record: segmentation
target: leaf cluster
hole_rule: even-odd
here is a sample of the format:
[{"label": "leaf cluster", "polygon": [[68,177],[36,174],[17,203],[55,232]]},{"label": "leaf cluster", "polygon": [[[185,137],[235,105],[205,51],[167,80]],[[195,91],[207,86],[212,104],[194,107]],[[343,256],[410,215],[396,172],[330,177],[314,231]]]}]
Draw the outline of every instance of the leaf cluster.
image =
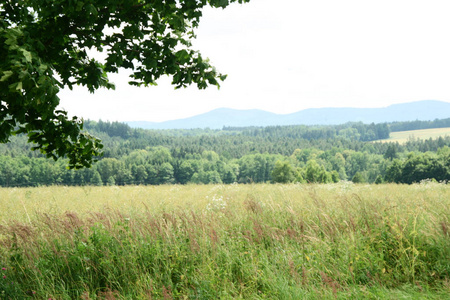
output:
[{"label": "leaf cluster", "polygon": [[29,141],[37,144],[36,148],[52,158],[68,155],[72,169],[89,166],[101,152],[99,140],[83,133],[81,123],[77,118],[69,119],[66,112],[57,110],[59,102],[57,94],[60,89],[77,85],[85,86],[91,93],[100,88],[114,89],[114,84],[108,80],[108,73],[114,73],[123,68],[132,70],[130,84],[138,86],[156,85],[156,81],[163,75],[171,75],[173,85],[178,89],[195,83],[200,90],[212,85],[220,86],[218,80],[224,80],[227,76],[220,73],[197,51],[191,49],[191,39],[195,38],[194,28],[198,27],[203,8],[207,5],[224,8],[233,2],[243,3],[249,0],[167,0],[148,1],[142,0],[29,0],[7,0],[0,4],[0,116],[0,141],[5,143],[12,134],[25,132],[29,137]]}]

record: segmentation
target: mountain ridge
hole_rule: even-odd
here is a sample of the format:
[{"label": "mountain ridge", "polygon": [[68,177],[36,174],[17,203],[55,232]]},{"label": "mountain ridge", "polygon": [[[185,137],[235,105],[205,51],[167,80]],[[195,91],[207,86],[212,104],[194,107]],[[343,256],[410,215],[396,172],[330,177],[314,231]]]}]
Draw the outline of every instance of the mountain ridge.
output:
[{"label": "mountain ridge", "polygon": [[310,108],[287,114],[278,114],[257,109],[240,110],[228,108],[218,108],[206,113],[187,118],[161,122],[135,121],[126,122],[129,126],[134,128],[155,129],[188,129],[201,128],[220,129],[225,126],[230,127],[264,126],[307,125],[335,125],[350,122],[377,123],[420,120],[425,121],[450,117],[450,103],[448,102],[433,100],[422,100],[413,102],[394,104],[386,107],[378,108],[363,108],[341,107],[317,108]]}]

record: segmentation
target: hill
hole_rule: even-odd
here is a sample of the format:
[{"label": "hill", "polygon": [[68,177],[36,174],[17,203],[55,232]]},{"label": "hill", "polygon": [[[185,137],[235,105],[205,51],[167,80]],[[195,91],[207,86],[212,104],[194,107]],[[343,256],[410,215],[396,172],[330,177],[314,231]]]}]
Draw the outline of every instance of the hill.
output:
[{"label": "hill", "polygon": [[162,122],[148,122],[144,121],[132,122],[127,122],[131,127],[149,129],[182,129],[203,128],[220,129],[226,126],[236,127],[259,126],[294,125],[333,125],[351,122],[376,123],[442,119],[450,117],[450,103],[441,101],[429,100],[397,104],[382,108],[315,108],[302,110],[298,112],[289,114],[277,114],[257,109],[249,110],[238,110],[226,108],[216,109],[207,113],[188,118]]}]

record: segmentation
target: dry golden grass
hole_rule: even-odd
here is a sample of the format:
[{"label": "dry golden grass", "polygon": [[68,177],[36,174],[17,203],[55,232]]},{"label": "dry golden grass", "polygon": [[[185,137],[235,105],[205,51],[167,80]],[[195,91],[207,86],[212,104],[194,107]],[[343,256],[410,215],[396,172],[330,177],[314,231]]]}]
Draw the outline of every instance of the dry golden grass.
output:
[{"label": "dry golden grass", "polygon": [[66,187],[60,186],[29,188],[0,188],[0,195],[0,223],[12,220],[23,222],[28,221],[38,214],[45,213],[58,215],[67,211],[76,212],[82,216],[94,211],[102,211],[106,209],[119,210],[126,213],[148,209],[159,210],[181,206],[194,208],[201,205],[202,201],[211,190],[211,186],[183,186],[166,185],[162,186],[128,186],[120,187],[116,186],[108,187]]},{"label": "dry golden grass", "polygon": [[[420,207],[432,210],[439,201],[450,202],[450,189],[448,185],[438,184],[425,184],[403,185],[390,184],[382,185],[356,185],[349,183],[338,184],[316,185],[299,184],[283,185],[260,184],[256,185],[183,185],[90,187],[63,187],[59,186],[31,188],[0,188],[0,224],[13,220],[21,222],[28,222],[43,213],[55,215],[60,215],[68,211],[84,216],[94,211],[117,210],[127,214],[132,214],[144,211],[158,212],[168,210],[186,209],[200,211],[218,206],[223,202],[230,208],[242,206],[245,201],[253,201],[268,208],[288,207],[305,215],[319,211],[338,213],[345,213],[354,206],[361,204],[387,209],[406,209],[405,214]],[[436,207],[443,207],[441,203]]]},{"label": "dry golden grass", "polygon": [[431,128],[433,129],[414,130],[410,131],[392,132],[391,131],[389,139],[378,140],[375,142],[397,142],[403,144],[412,139],[420,139],[424,140],[429,138],[436,139],[442,137],[450,136],[450,128]]}]

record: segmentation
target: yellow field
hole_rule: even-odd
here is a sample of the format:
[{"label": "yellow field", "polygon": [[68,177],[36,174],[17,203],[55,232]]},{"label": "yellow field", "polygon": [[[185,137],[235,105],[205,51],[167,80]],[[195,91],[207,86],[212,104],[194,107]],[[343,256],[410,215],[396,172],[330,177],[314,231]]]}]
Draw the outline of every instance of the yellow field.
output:
[{"label": "yellow field", "polygon": [[390,207],[395,203],[399,205],[416,207],[418,201],[424,205],[432,207],[434,202],[446,201],[450,200],[450,186],[440,184],[425,184],[403,185],[390,184],[378,185],[357,185],[350,183],[339,183],[337,184],[294,184],[282,185],[266,184],[244,185],[164,185],[158,186],[66,187],[59,186],[30,188],[0,188],[0,225],[14,221],[27,223],[44,214],[54,215],[63,215],[67,212],[74,212],[83,217],[88,217],[94,212],[108,213],[114,211],[119,211],[125,215],[139,215],[147,211],[153,213],[184,210],[203,212],[209,208],[217,207],[224,203],[227,209],[237,209],[242,206],[244,202],[249,200],[256,201],[269,208],[284,206],[309,211],[313,210],[309,205],[321,207],[322,212],[326,211],[333,212],[338,207],[342,208],[347,203],[355,201],[355,197],[368,202],[375,202],[382,206]]},{"label": "yellow field", "polygon": [[434,139],[441,137],[450,136],[450,128],[431,128],[433,129],[414,130],[410,131],[392,132],[390,134],[390,138],[382,140],[378,140],[375,142],[397,142],[403,144],[412,139],[421,139],[423,140],[431,138]]}]

